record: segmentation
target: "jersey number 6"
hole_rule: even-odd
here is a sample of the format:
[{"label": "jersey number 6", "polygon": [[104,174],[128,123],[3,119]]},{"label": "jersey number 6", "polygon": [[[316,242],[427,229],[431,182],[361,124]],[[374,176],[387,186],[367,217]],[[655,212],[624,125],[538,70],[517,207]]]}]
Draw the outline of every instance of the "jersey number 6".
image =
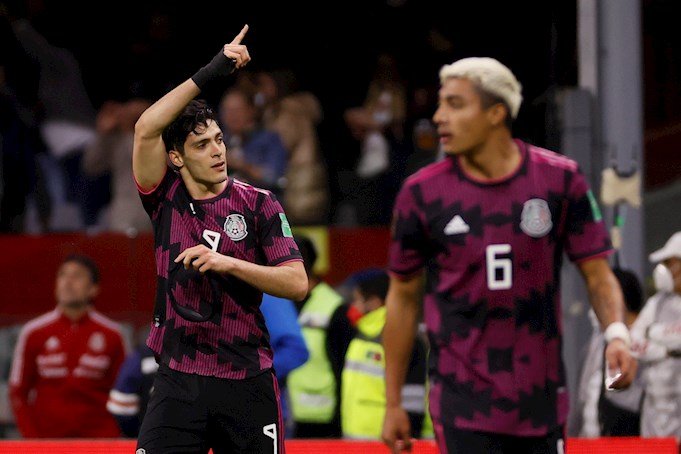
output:
[{"label": "jersey number 6", "polygon": [[486,246],[486,261],[487,285],[490,290],[504,290],[512,288],[512,262],[510,257],[499,257],[511,253],[511,244],[495,244]]}]

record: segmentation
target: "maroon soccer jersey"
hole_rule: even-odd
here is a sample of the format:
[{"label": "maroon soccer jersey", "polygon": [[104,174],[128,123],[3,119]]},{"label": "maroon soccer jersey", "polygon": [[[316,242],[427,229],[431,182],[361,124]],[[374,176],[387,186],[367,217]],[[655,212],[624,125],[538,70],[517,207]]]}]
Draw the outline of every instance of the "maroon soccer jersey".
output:
[{"label": "maroon soccer jersey", "polygon": [[153,323],[147,343],[160,358],[161,362],[178,371],[233,379],[241,379],[253,376],[272,366],[273,354],[263,316],[259,308],[263,296],[260,291],[239,279],[210,272],[204,275],[197,271],[184,269],[182,263],[174,263],[175,258],[187,248],[202,244],[220,253],[257,264],[273,266],[301,258],[282,208],[271,193],[230,178],[225,190],[218,196],[204,200],[195,200],[191,198],[179,174],[169,169],[160,185],[149,193],[140,193],[144,207],[151,219],[154,231],[157,274],[157,292]]},{"label": "maroon soccer jersey", "polygon": [[517,141],[522,154],[521,164],[510,176],[496,181],[480,181],[465,173],[457,158],[451,157],[423,169],[405,181],[396,202],[390,257],[390,271],[395,275],[406,278],[426,267],[426,294],[424,300],[424,314],[431,342],[430,368],[433,383],[430,396],[430,407],[435,421],[447,427],[524,436],[540,436],[566,421],[568,400],[561,348],[559,281],[563,250],[574,263],[610,253],[611,245],[595,201],[576,163],[561,155]]}]

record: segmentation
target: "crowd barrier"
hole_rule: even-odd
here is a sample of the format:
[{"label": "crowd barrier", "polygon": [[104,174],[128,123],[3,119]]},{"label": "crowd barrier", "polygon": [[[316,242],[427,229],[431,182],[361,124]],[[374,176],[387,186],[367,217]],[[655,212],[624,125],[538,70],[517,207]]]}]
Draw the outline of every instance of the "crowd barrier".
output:
[{"label": "crowd barrier", "polygon": [[[135,442],[128,440],[116,440],[104,441],[86,440],[60,441],[0,441],[0,453],[49,454],[105,454],[132,454],[135,449]],[[566,454],[678,454],[676,439],[671,438],[648,439],[636,438],[622,438],[578,439],[568,439]],[[348,453],[367,454],[387,454],[390,452],[379,442],[363,442],[336,440],[288,440],[286,444],[286,454],[344,454]],[[417,454],[437,454],[438,450],[434,442],[430,441],[416,441],[412,453]]]}]

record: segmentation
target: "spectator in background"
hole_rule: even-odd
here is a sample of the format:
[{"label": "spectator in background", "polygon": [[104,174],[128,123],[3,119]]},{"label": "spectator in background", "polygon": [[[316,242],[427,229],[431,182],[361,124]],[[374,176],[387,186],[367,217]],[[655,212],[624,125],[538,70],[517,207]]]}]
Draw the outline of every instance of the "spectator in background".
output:
[{"label": "spectator in background", "polygon": [[86,146],[82,162],[83,173],[91,178],[110,172],[111,174],[112,196],[107,218],[101,227],[104,229],[133,235],[141,231],[151,231],[151,225],[148,216],[139,202],[138,192],[134,182],[131,165],[135,123],[143,111],[149,107],[150,103],[142,99],[133,99],[123,103],[110,101],[103,105],[97,117],[96,127],[97,133],[95,139]]},{"label": "spectator in background", "polygon": [[116,420],[124,437],[134,438],[138,436],[142,421],[145,415],[158,365],[153,351],[143,342],[136,350],[127,356],[120,369],[114,386],[110,392],[106,407]]},{"label": "spectator in background", "polygon": [[[38,32],[27,19],[17,19],[12,24],[15,36],[26,53],[39,68],[38,99],[43,110],[43,120],[40,126],[40,131],[49,153],[41,156],[43,169],[47,176],[53,205],[51,227],[56,230],[75,229],[95,224],[98,210],[107,202],[109,181],[105,176],[94,180],[86,180],[81,173],[80,164],[84,148],[95,138],[95,112],[84,85],[79,64],[72,52],[67,49],[54,45]],[[69,211],[71,203],[76,204],[76,212]]]},{"label": "spectator in background", "polygon": [[358,281],[365,279],[380,271],[377,269],[365,269],[357,272],[348,277],[345,281],[335,288],[344,301],[333,313],[330,320],[327,332],[326,350],[336,379],[338,397],[341,391],[341,382],[346,353],[350,343],[357,333],[357,323],[363,314],[356,305],[352,304],[353,297],[353,293]]},{"label": "spectator in background", "polygon": [[283,186],[283,179],[287,164],[287,152],[278,134],[274,132],[264,130],[258,122],[258,112],[254,103],[253,94],[242,88],[232,88],[223,95],[220,104],[220,121],[226,137],[228,168],[236,178],[258,187],[270,190],[280,197]]},{"label": "spectator in background", "polygon": [[293,420],[290,413],[287,395],[286,383],[289,374],[302,365],[308,360],[309,355],[297,317],[296,308],[292,300],[277,297],[267,294],[263,294],[263,300],[260,308],[263,314],[270,337],[270,341],[274,354],[274,368],[280,388],[283,418],[288,433],[292,433],[293,427]]},{"label": "spectator in background", "polygon": [[91,258],[72,254],[63,261],[57,272],[55,294],[57,305],[56,309],[27,323],[21,331],[15,349],[9,383],[10,399],[19,431],[26,438],[92,438],[99,437],[112,438],[121,435],[116,422],[106,409],[108,395],[125,356],[124,344],[118,325],[95,310],[91,305],[99,290],[99,270]]},{"label": "spectator in background", "polygon": [[396,176],[402,172],[395,171],[394,164],[403,161],[404,124],[406,115],[406,90],[397,70],[395,59],[391,55],[384,54],[379,57],[373,77],[369,85],[366,98],[362,106],[350,109],[345,112],[345,120],[352,136],[360,143],[360,156],[355,171],[354,181],[346,182],[346,189],[350,196],[350,200],[355,206],[357,221],[360,225],[385,224],[389,222],[392,202],[395,194]]},{"label": "spectator in background", "polygon": [[435,96],[431,93],[432,90],[428,87],[419,87],[413,91],[406,125],[407,137],[410,141],[410,152],[406,160],[403,177],[406,177],[414,173],[421,168],[433,163],[443,157],[439,151],[439,138],[436,127],[430,118],[436,104]]},{"label": "spectator in background", "polygon": [[300,438],[335,438],[340,436],[338,387],[327,351],[328,328],[332,314],[342,303],[342,297],[316,275],[313,270],[317,257],[317,251],[311,239],[299,235],[296,240],[304,262],[309,284],[308,296],[298,305],[299,313],[298,318],[309,354],[309,359],[303,366],[290,373],[287,381],[292,415],[295,422],[295,437]]},{"label": "spectator in background", "polygon": [[[357,280],[353,293],[353,306],[364,315],[357,322],[357,334],[348,347],[342,374],[341,415],[343,437],[352,439],[380,440],[386,408],[385,379],[385,354],[382,344],[382,333],[386,318],[385,300],[389,284],[389,278],[386,271],[368,273]],[[426,366],[427,346],[417,337],[408,367],[406,382],[402,390],[402,402],[408,413],[413,433],[420,434],[423,426],[426,408]]]},{"label": "spectator in background", "polygon": [[[590,309],[589,316],[592,323],[593,331],[580,381],[577,412],[580,420],[578,433],[580,437],[619,436],[640,436],[640,413],[643,394],[643,386],[640,376],[636,378],[630,387],[617,393],[607,392],[605,385],[604,351],[606,344],[603,333],[594,312]],[[634,334],[642,320],[638,316],[643,306],[643,293],[637,277],[633,272],[615,268],[613,272],[622,289],[625,306],[625,323]]]},{"label": "spectator in background", "polygon": [[295,77],[289,69],[271,72],[261,72],[256,75],[257,90],[256,104],[262,111],[263,124],[267,129],[277,132],[288,152],[288,164],[286,169],[283,196],[283,204],[292,222],[297,225],[306,224],[324,224],[327,220],[328,189],[326,168],[320,154],[318,137],[316,128],[322,117],[320,102],[312,93],[295,91]]},{"label": "spectator in background", "polygon": [[653,274],[656,292],[646,303],[639,317],[642,321],[636,330],[632,330],[632,338],[640,356],[645,393],[641,410],[641,437],[674,437],[681,441],[681,381],[679,377],[681,373],[681,232],[675,232],[662,248],[650,254],[649,260],[656,265]]}]

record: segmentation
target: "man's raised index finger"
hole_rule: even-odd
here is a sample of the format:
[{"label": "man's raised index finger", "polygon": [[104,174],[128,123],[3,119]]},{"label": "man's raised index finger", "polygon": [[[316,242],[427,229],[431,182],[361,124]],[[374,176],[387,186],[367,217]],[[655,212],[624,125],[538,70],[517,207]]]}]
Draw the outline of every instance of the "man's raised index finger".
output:
[{"label": "man's raised index finger", "polygon": [[239,33],[232,41],[230,44],[240,44],[249,29],[249,28],[248,24],[246,24]]}]

